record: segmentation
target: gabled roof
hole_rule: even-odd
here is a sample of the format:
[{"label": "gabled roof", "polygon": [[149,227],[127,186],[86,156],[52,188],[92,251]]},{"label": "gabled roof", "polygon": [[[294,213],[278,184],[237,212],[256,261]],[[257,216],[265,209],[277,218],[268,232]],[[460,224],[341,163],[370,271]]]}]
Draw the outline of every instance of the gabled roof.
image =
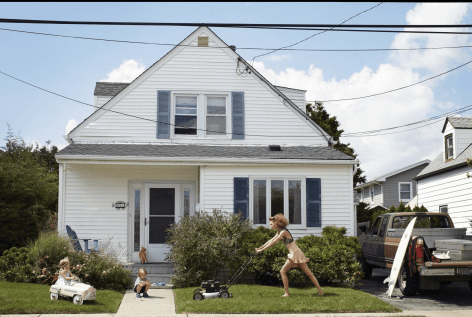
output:
[{"label": "gabled roof", "polygon": [[439,154],[433,161],[414,178],[416,180],[422,179],[432,175],[451,170],[459,168],[466,167],[467,165],[467,159],[472,158],[472,143],[461,153],[454,159],[449,161],[443,162],[443,153]]},{"label": "gabled roof", "polygon": [[356,187],[354,189],[358,189],[366,187],[376,183],[381,183],[386,181],[386,178],[390,177],[395,175],[406,171],[410,169],[415,168],[424,164],[429,164],[432,162],[431,161],[427,159],[416,163],[394,171],[388,173],[380,176],[374,179]]},{"label": "gabled roof", "polygon": [[258,160],[262,159],[267,160],[285,160],[289,159],[306,160],[345,160],[347,164],[352,164],[354,158],[335,149],[329,146],[323,147],[296,146],[290,147],[282,147],[282,151],[270,151],[268,146],[213,146],[189,144],[169,145],[141,144],[70,144],[56,154],[56,159],[92,159],[95,157],[107,157],[113,159],[120,157],[132,157],[162,159],[194,158],[195,159],[236,159],[236,161],[241,159]]},{"label": "gabled roof", "polygon": [[450,122],[452,126],[456,129],[472,129],[472,118],[466,117],[447,117],[444,124],[442,131],[443,134],[445,130],[448,122]]},{"label": "gabled roof", "polygon": [[293,110],[297,114],[306,120],[307,123],[330,143],[332,138],[303,111],[286,96],[257,71],[238,54],[216,35],[212,30],[205,26],[201,26],[193,32],[165,55],[140,75],[117,94],[78,125],[68,134],[69,138],[75,134],[87,124],[92,122],[103,114],[106,110],[110,108],[119,100],[127,94],[139,84],[152,74],[158,67],[180,51],[186,46],[184,43],[201,29],[205,29],[205,33],[210,33],[216,37],[221,43],[225,49],[225,52],[237,61],[241,61],[247,67],[251,70],[250,76],[256,76],[260,78],[275,94],[283,98],[285,105]]}]

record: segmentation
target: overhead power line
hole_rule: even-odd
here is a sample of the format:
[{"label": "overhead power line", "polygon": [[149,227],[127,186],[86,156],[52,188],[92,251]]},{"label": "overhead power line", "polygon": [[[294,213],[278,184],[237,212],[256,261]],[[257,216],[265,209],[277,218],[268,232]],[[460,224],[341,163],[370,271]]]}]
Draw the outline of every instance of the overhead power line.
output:
[{"label": "overhead power line", "polygon": [[351,24],[347,25],[333,24],[271,24],[249,23],[198,23],[162,22],[123,22],[101,21],[78,21],[56,20],[17,19],[0,18],[0,23],[42,24],[54,24],[89,25],[105,25],[128,26],[182,26],[197,27],[201,26],[214,27],[248,27],[271,28],[277,27],[296,28],[330,28],[335,27],[346,28],[350,27],[363,28],[457,28],[472,27],[472,24],[413,24],[392,24],[388,25],[384,24]]},{"label": "overhead power line", "polygon": [[320,102],[326,103],[324,102],[331,102],[344,101],[361,99],[368,98],[376,96],[381,95],[400,90],[408,88],[419,84],[428,81],[446,74],[456,70],[467,65],[468,64],[472,63],[472,60],[467,62],[452,69],[437,75],[431,77],[413,84],[394,89],[379,93],[365,96],[350,98],[338,99],[330,100],[308,101],[306,102],[311,102],[315,103]]},{"label": "overhead power line", "polygon": [[[381,51],[406,51],[429,50],[451,49],[472,48],[472,45],[464,45],[462,46],[429,47],[419,48],[376,48],[354,49],[315,49],[309,48],[305,49],[299,48],[272,48],[250,47],[237,47],[238,50],[266,50],[296,51],[319,52],[358,52]],[[37,35],[56,37],[69,38],[75,39],[88,40],[134,44],[165,46],[180,47],[199,47],[198,45],[182,44],[159,43],[155,42],[132,41],[126,40],[121,40],[98,38],[66,35],[46,33],[12,29],[0,28],[0,30],[14,32]],[[203,49],[231,49],[226,46],[207,46]]]},{"label": "overhead power line", "polygon": [[[397,126],[388,128],[369,131],[350,133],[345,133],[347,134],[340,137],[355,137],[376,136],[390,134],[400,133],[419,128],[435,123],[447,116],[458,114],[472,109],[472,105],[464,107],[454,111],[448,112],[438,116],[415,122],[400,126]],[[104,109],[103,106],[99,107],[74,99],[51,91],[32,84],[8,74],[0,70],[0,73],[6,76],[25,84],[46,92],[60,97],[75,102],[92,107],[97,108],[97,111],[101,109],[102,110],[114,113],[152,122],[160,123],[164,123],[156,120],[150,119],[145,118],[108,109]],[[428,121],[435,120],[437,121],[419,127],[401,131],[393,132],[382,134],[377,134],[380,132],[418,124]],[[264,135],[242,134],[246,136],[269,137],[273,137],[280,138],[280,136],[268,135]],[[287,136],[285,137],[306,138],[312,138],[312,136]],[[210,130],[202,129],[198,129],[196,130],[203,131],[216,132]],[[174,124],[166,123],[170,126],[175,126]],[[241,135],[240,133],[235,135]]]},{"label": "overhead power line", "polygon": [[[273,50],[273,51],[258,55],[254,57],[253,57],[252,61],[253,61],[258,57],[260,57],[265,56],[280,50],[295,46],[307,40],[316,36],[324,33],[328,31],[329,30],[325,30],[325,31],[320,32],[310,36],[302,40],[290,45],[282,47],[278,49]],[[338,26],[343,24],[348,21],[354,18],[381,5],[383,3],[382,2],[368,9],[356,14],[357,15],[352,16],[348,19],[340,23]],[[335,28],[333,27],[330,30]]]}]

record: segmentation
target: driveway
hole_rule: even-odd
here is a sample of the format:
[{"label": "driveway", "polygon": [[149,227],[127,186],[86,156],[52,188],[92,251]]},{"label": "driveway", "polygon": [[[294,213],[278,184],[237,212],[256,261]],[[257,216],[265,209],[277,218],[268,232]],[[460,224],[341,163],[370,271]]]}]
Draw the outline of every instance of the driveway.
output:
[{"label": "driveway", "polygon": [[444,287],[437,291],[431,291],[419,293],[414,296],[405,297],[401,300],[397,299],[396,296],[402,296],[401,291],[396,287],[391,298],[386,296],[387,284],[383,284],[383,280],[390,275],[390,269],[375,268],[370,280],[363,279],[359,282],[363,284],[355,287],[358,289],[367,292],[392,305],[403,310],[418,311],[438,311],[443,310],[447,311],[456,310],[472,310],[472,293],[467,283],[454,282]]}]

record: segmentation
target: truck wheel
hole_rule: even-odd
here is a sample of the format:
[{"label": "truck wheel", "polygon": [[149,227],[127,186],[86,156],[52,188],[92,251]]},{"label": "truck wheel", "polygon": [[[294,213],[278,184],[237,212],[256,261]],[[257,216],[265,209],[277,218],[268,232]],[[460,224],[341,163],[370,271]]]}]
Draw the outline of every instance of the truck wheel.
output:
[{"label": "truck wheel", "polygon": [[360,260],[361,268],[361,270],[364,275],[364,279],[370,279],[372,274],[373,267],[370,264],[366,263],[366,260],[364,256],[362,256]]},{"label": "truck wheel", "polygon": [[418,276],[414,275],[412,276],[409,269],[408,264],[408,262],[404,262],[400,270],[399,275],[397,280],[397,284],[401,291],[403,295],[408,296],[412,296],[416,294],[418,290]]}]

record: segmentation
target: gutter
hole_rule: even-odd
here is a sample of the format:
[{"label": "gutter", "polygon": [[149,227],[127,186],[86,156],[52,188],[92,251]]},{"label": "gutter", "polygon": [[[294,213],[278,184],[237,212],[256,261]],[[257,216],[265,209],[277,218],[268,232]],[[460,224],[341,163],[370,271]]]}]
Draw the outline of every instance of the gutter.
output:
[{"label": "gutter", "polygon": [[198,158],[192,157],[188,158],[178,157],[161,157],[125,156],[112,156],[90,155],[56,155],[56,159],[58,163],[90,163],[91,161],[102,162],[129,162],[134,163],[138,162],[161,163],[165,163],[171,165],[175,163],[179,164],[184,163],[191,163],[188,165],[198,165],[204,163],[209,163],[218,164],[225,163],[233,165],[238,164],[246,165],[249,164],[307,164],[342,165],[354,165],[359,162],[356,160],[320,160],[298,159],[271,159],[237,158]]}]

